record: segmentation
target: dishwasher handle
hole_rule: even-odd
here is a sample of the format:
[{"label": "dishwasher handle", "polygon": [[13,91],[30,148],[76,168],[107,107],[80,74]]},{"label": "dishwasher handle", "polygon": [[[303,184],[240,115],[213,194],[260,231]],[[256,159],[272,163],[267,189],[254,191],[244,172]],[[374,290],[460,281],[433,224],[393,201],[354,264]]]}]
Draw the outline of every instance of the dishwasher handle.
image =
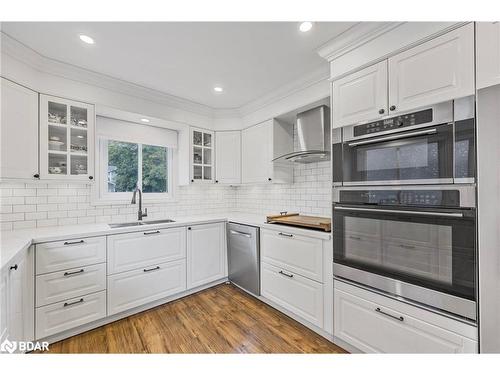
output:
[{"label": "dishwasher handle", "polygon": [[251,238],[251,234],[239,231],[238,231],[231,229],[230,232],[230,234],[234,235],[238,235],[243,236],[249,238]]}]

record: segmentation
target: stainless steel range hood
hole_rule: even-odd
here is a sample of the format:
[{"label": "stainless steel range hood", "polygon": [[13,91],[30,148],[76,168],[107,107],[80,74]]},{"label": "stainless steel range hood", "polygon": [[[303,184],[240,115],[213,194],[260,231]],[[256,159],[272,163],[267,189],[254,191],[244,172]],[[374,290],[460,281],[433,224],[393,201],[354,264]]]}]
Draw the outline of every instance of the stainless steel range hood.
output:
[{"label": "stainless steel range hood", "polygon": [[322,161],[326,161],[330,159],[330,111],[327,105],[322,105],[314,108],[297,114],[296,119],[298,146],[293,152],[277,157],[272,161],[286,161],[304,163],[308,163]]}]

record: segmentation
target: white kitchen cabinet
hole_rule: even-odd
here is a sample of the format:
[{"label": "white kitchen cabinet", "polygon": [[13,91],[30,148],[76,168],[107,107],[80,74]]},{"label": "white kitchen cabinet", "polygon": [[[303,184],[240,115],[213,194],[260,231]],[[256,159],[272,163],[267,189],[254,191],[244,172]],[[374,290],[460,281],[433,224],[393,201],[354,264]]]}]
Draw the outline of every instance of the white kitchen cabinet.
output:
[{"label": "white kitchen cabinet", "polygon": [[371,353],[476,353],[478,349],[477,334],[477,327],[389,298],[342,282],[334,281],[334,336],[364,352]]},{"label": "white kitchen cabinet", "polygon": [[500,84],[500,22],[476,22],[476,85],[478,89]]},{"label": "white kitchen cabinet", "polygon": [[186,260],[183,259],[166,263],[154,264],[146,267],[108,276],[108,315],[112,315],[151,302],[182,292],[186,290]]},{"label": "white kitchen cabinet", "polygon": [[108,275],[131,270],[137,269],[155,264],[163,263],[184,258],[186,257],[186,227],[151,230],[113,235],[107,236],[107,269]]},{"label": "white kitchen cabinet", "polygon": [[269,264],[286,269],[319,282],[323,282],[323,241],[320,239],[293,234],[287,232],[261,229],[261,260]]},{"label": "white kitchen cabinet", "polygon": [[290,183],[293,179],[293,168],[291,162],[281,161],[273,162],[273,159],[293,151],[293,126],[284,123],[274,119],[272,119],[242,130],[242,183],[246,184],[257,183]]},{"label": "white kitchen cabinet", "polygon": [[204,129],[192,128],[190,130],[190,171],[191,183],[211,183],[215,181],[214,164],[214,155],[215,133]]},{"label": "white kitchen cabinet", "polygon": [[214,182],[224,184],[241,184],[241,131],[220,131],[216,133],[216,153],[215,157],[216,165],[216,178]]},{"label": "white kitchen cabinet", "polygon": [[264,262],[261,265],[261,292],[262,296],[297,315],[305,319],[318,327],[323,328],[323,286],[322,284],[285,269],[268,264]]},{"label": "white kitchen cabinet", "polygon": [[34,302],[33,259],[32,248],[29,248],[16,255],[0,272],[0,343],[7,339],[14,341],[32,341],[34,337]]},{"label": "white kitchen cabinet", "polygon": [[35,337],[37,340],[60,333],[65,331],[106,317],[106,291],[98,292],[37,308],[35,313],[36,319],[36,333]]},{"label": "white kitchen cabinet", "polygon": [[38,158],[38,93],[1,77],[0,85],[1,95],[0,148],[0,178],[27,179],[35,179],[39,177]]},{"label": "white kitchen cabinet", "polygon": [[95,111],[93,105],[52,96],[40,95],[40,177],[46,179],[92,181],[94,177],[94,157]]},{"label": "white kitchen cabinet", "polygon": [[74,239],[44,243],[36,245],[36,273],[37,275],[70,269],[84,266],[106,262],[106,236],[92,237],[80,239]]},{"label": "white kitchen cabinet", "polygon": [[187,240],[187,288],[190,289],[199,286],[227,277],[227,263],[225,233],[225,223],[219,223],[195,225],[188,227]]},{"label": "white kitchen cabinet", "polygon": [[388,112],[387,61],[385,60],[377,64],[373,65],[354,73],[333,82],[333,127],[340,127],[366,121],[376,120],[387,115]]},{"label": "white kitchen cabinet", "polygon": [[464,26],[394,56],[388,59],[389,83],[389,114],[411,110],[420,107],[475,94],[474,73],[474,26],[472,22]]}]

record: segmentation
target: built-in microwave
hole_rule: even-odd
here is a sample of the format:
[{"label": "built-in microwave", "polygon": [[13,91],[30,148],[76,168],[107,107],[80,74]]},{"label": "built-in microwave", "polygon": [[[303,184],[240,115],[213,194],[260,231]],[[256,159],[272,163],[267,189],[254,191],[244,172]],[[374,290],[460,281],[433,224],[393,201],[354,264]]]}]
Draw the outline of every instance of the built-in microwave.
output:
[{"label": "built-in microwave", "polygon": [[439,104],[427,108],[370,123],[350,126],[339,129],[334,129],[332,153],[333,157],[333,186],[431,184],[475,183],[475,106],[474,97],[467,97]]}]

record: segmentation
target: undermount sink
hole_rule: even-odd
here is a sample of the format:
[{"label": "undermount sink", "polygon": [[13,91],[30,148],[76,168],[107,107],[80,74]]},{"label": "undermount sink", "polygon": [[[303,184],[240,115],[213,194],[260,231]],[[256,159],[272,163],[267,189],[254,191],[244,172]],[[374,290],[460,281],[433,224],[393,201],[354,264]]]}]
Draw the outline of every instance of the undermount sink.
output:
[{"label": "undermount sink", "polygon": [[170,219],[163,219],[159,220],[153,220],[141,222],[142,221],[123,223],[111,224],[107,224],[112,228],[115,228],[128,227],[145,225],[152,224],[170,223],[175,222],[174,220]]}]

